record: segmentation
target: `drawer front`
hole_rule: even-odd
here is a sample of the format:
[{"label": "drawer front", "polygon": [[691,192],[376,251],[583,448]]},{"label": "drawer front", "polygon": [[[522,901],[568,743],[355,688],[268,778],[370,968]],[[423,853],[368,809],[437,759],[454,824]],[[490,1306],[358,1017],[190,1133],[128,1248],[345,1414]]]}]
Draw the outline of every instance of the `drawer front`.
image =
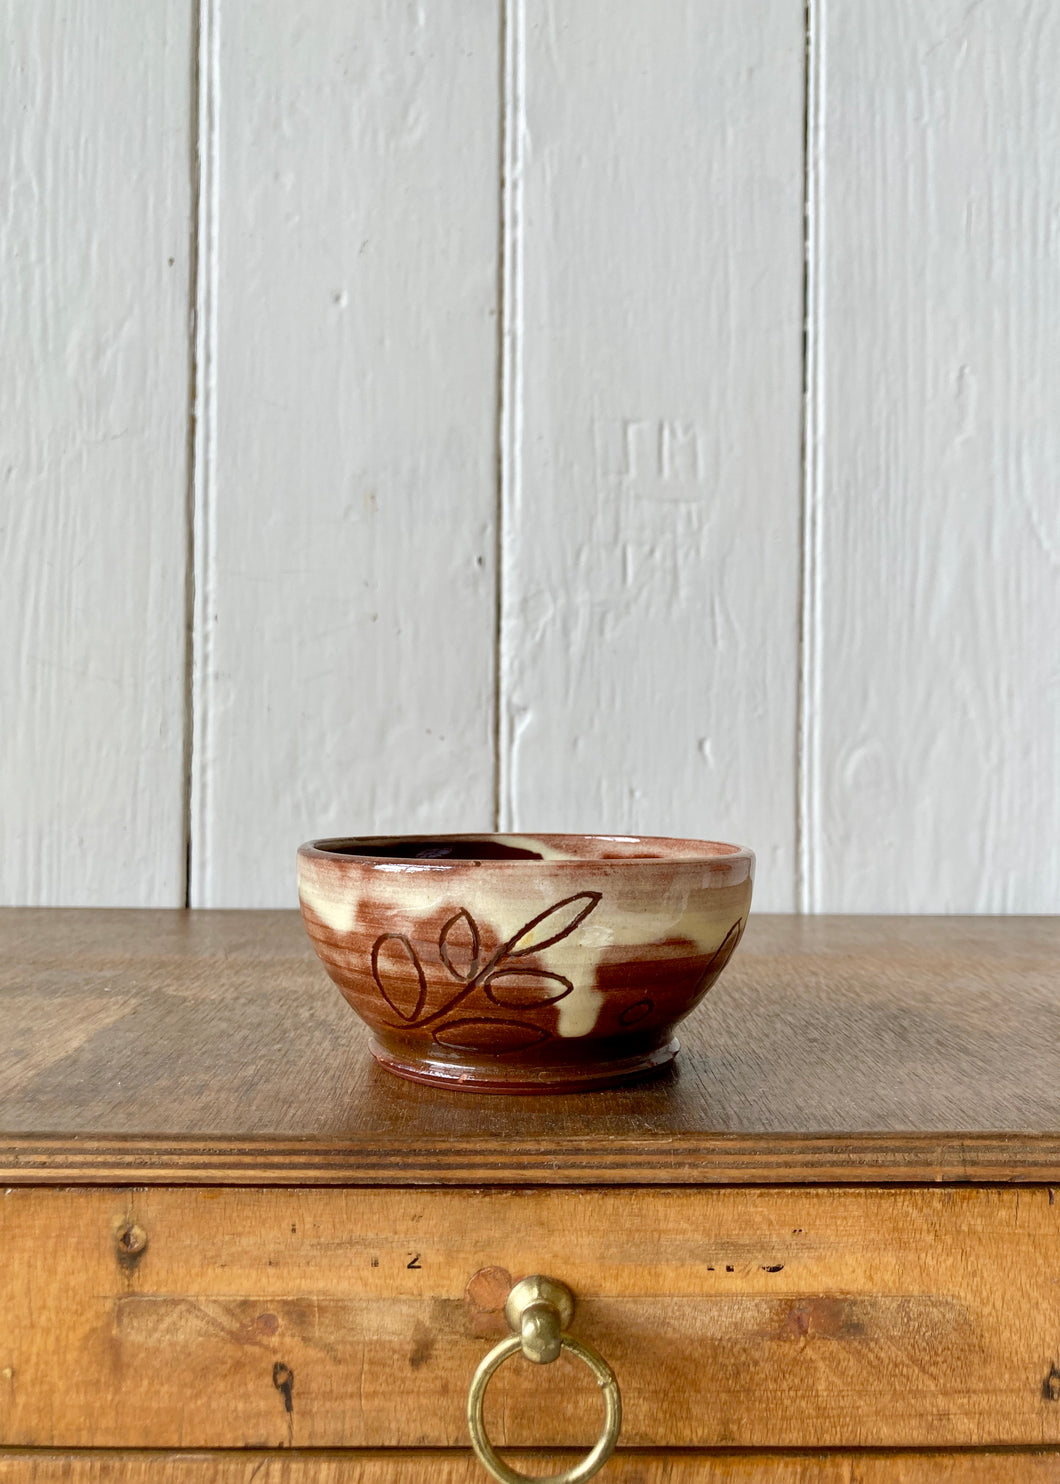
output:
[{"label": "drawer front", "polygon": [[[579,1303],[572,1330],[611,1362],[623,1391],[625,1447],[911,1447],[1060,1444],[1060,1206],[1046,1189],[636,1190],[468,1191],[162,1188],[130,1190],[15,1188],[0,1201],[0,1443],[8,1447],[466,1447],[465,1394],[477,1361],[506,1330],[500,1310],[510,1278],[541,1271],[569,1283]],[[596,1437],[603,1407],[590,1374],[566,1353],[553,1365],[533,1367],[516,1357],[498,1370],[486,1399],[487,1430],[498,1445],[585,1446]]]},{"label": "drawer front", "polygon": [[[0,1455],[0,1484],[483,1484],[487,1477],[475,1458],[464,1453],[390,1450],[380,1453],[349,1453],[325,1455],[250,1452],[188,1455],[177,1453],[95,1452],[75,1454],[47,1451]],[[1060,1484],[1060,1452],[891,1453],[709,1454],[652,1450],[615,1455],[599,1476],[602,1484],[1025,1484]],[[511,1462],[528,1475],[549,1476],[573,1464],[571,1453],[512,1453]]]}]

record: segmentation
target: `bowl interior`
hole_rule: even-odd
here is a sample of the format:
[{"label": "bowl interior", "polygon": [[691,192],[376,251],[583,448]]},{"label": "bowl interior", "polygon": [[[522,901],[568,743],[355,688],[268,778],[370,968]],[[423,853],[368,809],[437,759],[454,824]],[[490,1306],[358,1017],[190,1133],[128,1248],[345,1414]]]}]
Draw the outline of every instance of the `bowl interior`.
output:
[{"label": "bowl interior", "polygon": [[534,861],[706,860],[750,854],[741,846],[721,842],[684,838],[638,836],[551,834],[463,834],[323,839],[311,842],[310,848],[326,855],[386,859]]}]

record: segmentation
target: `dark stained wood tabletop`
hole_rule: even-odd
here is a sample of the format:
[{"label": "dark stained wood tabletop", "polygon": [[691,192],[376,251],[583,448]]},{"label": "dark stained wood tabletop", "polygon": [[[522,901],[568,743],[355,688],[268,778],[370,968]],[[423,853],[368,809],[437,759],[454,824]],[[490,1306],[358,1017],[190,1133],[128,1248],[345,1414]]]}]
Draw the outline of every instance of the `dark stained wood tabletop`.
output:
[{"label": "dark stained wood tabletop", "polygon": [[951,1180],[1060,1182],[1060,918],[752,917],[744,941],[716,988],[679,1032],[684,1047],[674,1067],[639,1086],[559,1097],[502,1097],[426,1089],[383,1072],[367,1053],[366,1034],[314,957],[297,913],[6,909],[0,910],[0,1179],[10,1183],[114,1181],[312,1184],[509,1184],[862,1182]]}]

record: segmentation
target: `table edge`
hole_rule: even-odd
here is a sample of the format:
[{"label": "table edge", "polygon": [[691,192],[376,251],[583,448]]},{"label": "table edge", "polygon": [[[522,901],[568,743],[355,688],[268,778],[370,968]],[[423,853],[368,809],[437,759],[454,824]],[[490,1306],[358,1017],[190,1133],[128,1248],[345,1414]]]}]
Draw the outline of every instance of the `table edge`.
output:
[{"label": "table edge", "polygon": [[402,1137],[363,1139],[355,1137],[26,1133],[0,1135],[0,1182],[7,1185],[110,1184],[191,1184],[253,1186],[735,1185],[991,1183],[1060,1184],[1060,1132],[973,1132],[943,1133],[686,1134],[549,1140],[472,1138],[419,1141],[413,1149]]}]

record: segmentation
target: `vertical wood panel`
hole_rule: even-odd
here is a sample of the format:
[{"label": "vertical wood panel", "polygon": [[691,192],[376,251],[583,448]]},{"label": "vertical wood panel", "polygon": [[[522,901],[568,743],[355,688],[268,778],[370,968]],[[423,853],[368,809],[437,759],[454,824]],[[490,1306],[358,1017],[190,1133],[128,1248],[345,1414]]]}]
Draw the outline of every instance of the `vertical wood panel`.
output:
[{"label": "vertical wood panel", "polygon": [[798,656],[804,18],[802,0],[700,0],[658,5],[513,0],[508,164],[519,185],[508,215],[517,259],[508,293],[509,327],[517,342],[506,364],[507,392],[523,401],[507,422],[502,723],[502,822],[509,826],[713,835],[752,845],[760,853],[756,905],[787,910],[794,901],[795,742]]},{"label": "vertical wood panel", "polygon": [[823,317],[818,326],[823,434],[818,721],[819,826],[811,907],[819,910],[1056,912],[1060,906],[1060,499],[1060,359],[1056,352],[1060,311],[1060,118],[1055,101],[1060,61],[1060,10],[1048,0],[1012,5],[1006,0],[894,0],[889,5],[823,5]]},{"label": "vertical wood panel", "polygon": [[492,812],[500,21],[492,3],[440,0],[430,5],[274,0],[249,6],[216,0],[219,202],[213,460],[203,536],[211,548],[199,654],[207,656],[199,694],[193,894],[199,905],[287,905],[293,900],[293,851],[314,833],[487,827]]},{"label": "vertical wood panel", "polygon": [[0,900],[6,903],[170,906],[184,903],[184,742],[188,343],[192,74],[190,10],[184,0],[28,3],[0,4],[0,135],[5,186],[0,204],[0,570]]}]

